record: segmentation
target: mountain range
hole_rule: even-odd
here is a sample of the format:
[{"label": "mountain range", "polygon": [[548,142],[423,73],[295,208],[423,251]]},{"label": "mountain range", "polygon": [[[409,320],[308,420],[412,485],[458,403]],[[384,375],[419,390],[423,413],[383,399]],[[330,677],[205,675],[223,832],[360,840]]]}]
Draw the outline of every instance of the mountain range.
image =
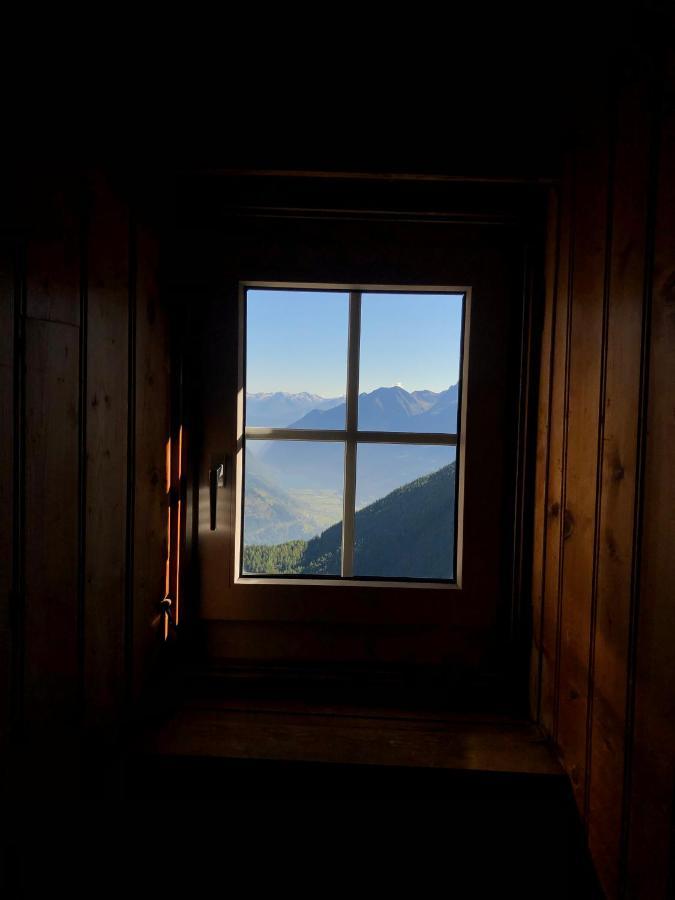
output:
[{"label": "mountain range", "polygon": [[[244,538],[246,544],[265,543],[273,544],[312,537],[341,515],[344,468],[344,444],[340,442],[276,441],[250,442],[246,454]],[[410,393],[399,387],[381,388],[359,397],[359,423],[366,430],[417,431],[426,432],[454,430],[457,414],[457,384],[442,392],[418,391]],[[372,503],[402,486],[449,464],[455,459],[455,449],[447,446],[427,446],[404,444],[361,444],[357,451],[357,509]],[[255,412],[268,427],[274,418],[282,423],[278,427],[303,428],[344,428],[345,404],[342,398],[325,399],[325,403],[336,403],[333,407],[311,410],[299,419],[288,422],[282,417],[299,404],[313,402],[314,394],[278,394],[255,395]]]},{"label": "mountain range", "polygon": [[246,425],[269,427],[285,427],[312,410],[325,410],[344,402],[344,397],[324,398],[318,395],[305,392],[297,393],[277,392],[267,393],[246,393]]},{"label": "mountain range", "polygon": [[[378,388],[372,392],[359,394],[358,413],[359,428],[365,430],[411,432],[427,432],[456,433],[458,388],[456,384],[446,390],[438,393],[426,390],[409,392],[399,386]],[[300,429],[341,429],[345,428],[346,404],[342,401],[329,408],[315,408],[287,427]]]},{"label": "mountain range", "polygon": [[[399,488],[355,513],[354,576],[450,580],[454,576],[453,563],[455,488],[455,464],[453,463]],[[338,522],[311,540],[295,540],[272,545],[246,545],[244,552],[244,572],[248,574],[271,574],[340,575],[342,523]]]},{"label": "mountain range", "polygon": [[[263,490],[268,495],[270,487],[293,494],[302,491],[329,493],[342,497],[344,473],[344,444],[340,442],[292,441],[249,441],[246,456],[246,498],[253,498],[256,490],[255,476],[263,478],[268,486]],[[454,432],[457,419],[457,384],[444,391],[415,391],[411,393],[399,387],[381,388],[359,397],[359,426],[368,431],[385,431]],[[455,459],[455,448],[446,446],[399,444],[360,444],[357,451],[357,508],[371,503],[400,486],[449,464]],[[251,542],[263,542],[262,533],[267,534],[271,542],[307,536],[308,521],[294,529],[290,524],[291,518],[279,507],[268,503],[259,505],[258,511],[266,513],[266,521],[256,517],[260,529],[251,532]],[[341,429],[345,427],[345,402],[339,399],[338,404],[327,409],[314,409],[284,427],[292,428]],[[280,527],[274,530],[275,519]]]}]

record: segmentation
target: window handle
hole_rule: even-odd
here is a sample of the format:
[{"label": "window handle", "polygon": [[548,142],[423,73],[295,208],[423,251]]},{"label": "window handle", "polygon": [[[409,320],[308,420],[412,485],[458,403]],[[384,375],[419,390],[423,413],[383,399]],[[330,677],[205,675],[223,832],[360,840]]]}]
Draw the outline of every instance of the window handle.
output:
[{"label": "window handle", "polygon": [[216,528],[217,499],[218,489],[225,487],[225,473],[226,457],[222,456],[212,456],[211,465],[209,472],[210,521],[210,530],[215,532]]},{"label": "window handle", "polygon": [[172,600],[167,594],[160,603],[160,613],[166,625],[173,623],[173,618],[171,609],[172,605]]}]

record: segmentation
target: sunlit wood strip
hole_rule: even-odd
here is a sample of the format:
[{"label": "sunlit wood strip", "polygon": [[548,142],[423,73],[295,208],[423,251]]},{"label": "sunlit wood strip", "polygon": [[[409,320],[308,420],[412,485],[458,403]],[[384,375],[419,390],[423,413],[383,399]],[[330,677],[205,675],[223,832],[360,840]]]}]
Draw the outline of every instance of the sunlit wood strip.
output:
[{"label": "sunlit wood strip", "polygon": [[170,575],[171,553],[171,510],[170,506],[167,510],[167,553],[166,560],[165,583],[165,596],[170,596]]},{"label": "sunlit wood strip", "polygon": [[181,573],[180,569],[181,561],[182,521],[182,485],[183,451],[183,428],[181,424],[179,429],[178,450],[178,482],[177,487],[178,493],[176,534],[176,563],[175,586],[175,610],[174,612],[175,624],[178,627],[180,615],[180,593]]},{"label": "sunlit wood strip", "polygon": [[[171,519],[172,515],[171,500],[171,476],[172,454],[172,442],[170,436],[166,443],[165,464],[166,468],[165,477],[165,485],[167,501],[167,545],[165,571],[165,598],[171,597],[171,572],[172,550],[172,534]],[[169,616],[164,613],[163,618],[164,641],[168,639],[168,632]]]},{"label": "sunlit wood strip", "polygon": [[171,458],[172,442],[170,436],[166,443],[165,454],[165,490],[167,494],[170,492],[171,486]]}]

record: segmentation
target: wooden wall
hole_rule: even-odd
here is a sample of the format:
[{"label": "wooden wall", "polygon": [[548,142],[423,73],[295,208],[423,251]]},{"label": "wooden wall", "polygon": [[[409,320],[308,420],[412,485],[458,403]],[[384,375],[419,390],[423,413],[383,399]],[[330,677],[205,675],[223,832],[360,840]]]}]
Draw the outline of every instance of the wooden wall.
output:
[{"label": "wooden wall", "polygon": [[159,246],[152,204],[128,175],[41,170],[16,174],[11,197],[4,195],[0,266],[0,562],[0,726],[3,748],[10,729],[18,736],[73,733],[81,727],[109,732],[120,726],[127,708],[140,694],[157,645],[157,607],[163,595],[166,548],[165,444],[169,433],[169,319],[159,300]]},{"label": "wooden wall", "polygon": [[[0,183],[0,790],[0,882],[8,896],[38,895],[46,882],[69,884],[110,853],[122,797],[123,741],[127,725],[139,715],[161,661],[162,633],[159,604],[164,595],[167,546],[166,446],[170,428],[170,316],[159,286],[161,209],[148,182],[124,173],[40,168],[17,170]],[[78,847],[80,857],[74,872],[72,847]]]},{"label": "wooden wall", "polygon": [[675,83],[672,58],[627,57],[611,74],[607,88],[586,95],[560,189],[551,199],[538,433],[533,584],[534,628],[531,695],[533,712],[553,738],[571,780],[598,873],[609,897],[661,898],[673,889],[673,792],[675,781],[675,283]]}]

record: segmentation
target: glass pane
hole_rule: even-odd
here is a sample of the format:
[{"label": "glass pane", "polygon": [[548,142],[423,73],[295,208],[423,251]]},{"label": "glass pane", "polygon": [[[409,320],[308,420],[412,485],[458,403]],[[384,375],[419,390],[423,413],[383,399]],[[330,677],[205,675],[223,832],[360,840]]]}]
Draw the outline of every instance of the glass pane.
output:
[{"label": "glass pane", "polygon": [[348,334],[349,294],[342,292],[298,291],[248,289],[246,297],[246,424],[250,426],[326,429],[345,427],[345,405]]},{"label": "glass pane", "polygon": [[454,578],[455,468],[456,448],[445,446],[374,444],[359,444],[357,452],[356,512],[355,521],[354,575],[390,578],[408,578],[450,580]]},{"label": "glass pane", "polygon": [[358,425],[361,430],[382,431],[456,433],[463,298],[462,294],[409,294],[363,293],[362,298]]},{"label": "glass pane", "polygon": [[340,575],[341,558],[344,450],[344,443],[300,441],[248,441],[245,450],[243,561],[243,574]]}]

